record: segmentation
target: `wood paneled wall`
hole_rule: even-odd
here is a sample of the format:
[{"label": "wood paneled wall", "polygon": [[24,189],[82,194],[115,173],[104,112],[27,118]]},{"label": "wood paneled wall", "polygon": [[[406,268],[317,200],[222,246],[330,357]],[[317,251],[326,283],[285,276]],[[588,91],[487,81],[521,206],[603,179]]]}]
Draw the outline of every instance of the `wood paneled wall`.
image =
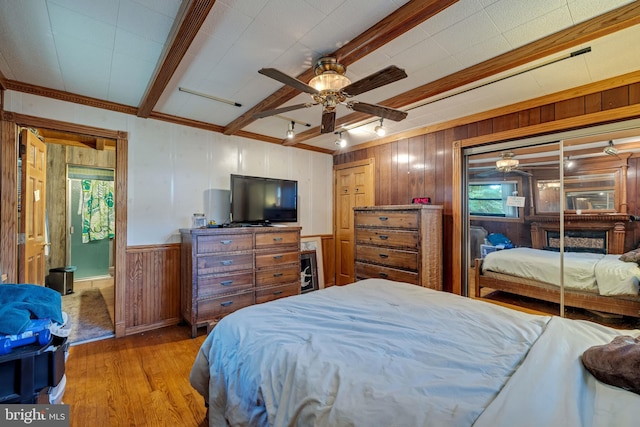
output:
[{"label": "wood paneled wall", "polygon": [[169,244],[165,245],[129,246],[126,252],[126,272],[127,276],[125,318],[125,334],[128,335],[169,325],[177,324],[180,320],[180,244]]},{"label": "wood paneled wall", "polygon": [[[452,186],[453,163],[452,150],[454,142],[479,136],[511,131],[517,136],[518,130],[522,130],[522,135],[533,136],[524,131],[527,127],[610,110],[621,109],[619,120],[640,116],[640,107],[631,109],[625,107],[640,105],[640,76],[634,75],[631,83],[620,85],[621,79],[613,79],[496,110],[468,118],[468,124],[458,119],[450,128],[440,125],[433,132],[426,128],[424,134],[377,145],[369,144],[364,148],[334,155],[334,165],[372,158],[376,159],[375,184],[376,205],[399,204],[409,203],[413,197],[427,196],[432,198],[432,204],[444,205],[444,289],[451,291],[453,287],[452,256],[453,245]],[[629,170],[628,192],[629,196],[629,213],[640,214],[635,196],[640,188],[640,180],[637,176],[637,159],[633,159],[632,165]],[[640,237],[634,223],[627,238],[627,248]]]}]

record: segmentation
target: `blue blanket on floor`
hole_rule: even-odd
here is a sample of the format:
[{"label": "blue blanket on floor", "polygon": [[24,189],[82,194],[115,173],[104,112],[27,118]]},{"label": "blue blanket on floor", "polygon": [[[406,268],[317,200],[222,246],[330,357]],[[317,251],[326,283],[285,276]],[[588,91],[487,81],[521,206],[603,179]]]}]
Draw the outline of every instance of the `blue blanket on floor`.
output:
[{"label": "blue blanket on floor", "polygon": [[5,284],[0,286],[0,334],[13,335],[21,333],[28,327],[32,318],[37,319],[50,319],[54,322],[63,324],[61,297],[60,293],[52,289],[41,286],[29,284]]}]

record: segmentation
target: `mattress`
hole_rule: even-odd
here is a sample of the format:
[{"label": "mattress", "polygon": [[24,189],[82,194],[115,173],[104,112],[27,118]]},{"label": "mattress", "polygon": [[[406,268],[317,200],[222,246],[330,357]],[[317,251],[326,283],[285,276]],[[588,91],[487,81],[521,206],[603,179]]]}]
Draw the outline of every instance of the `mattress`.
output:
[{"label": "mattress", "polygon": [[[640,395],[609,387],[603,392],[581,367],[579,356],[584,346],[605,341],[621,332],[601,327],[594,333],[588,324],[577,326],[570,320],[526,314],[483,302],[408,284],[376,279],[368,279],[346,286],[329,288],[242,309],[222,319],[203,343],[192,368],[191,383],[203,396],[209,407],[210,426],[429,426],[522,425],[523,418],[532,425],[550,425],[544,415],[523,408],[535,408],[539,400],[569,421],[592,415],[597,402],[612,409],[624,401],[635,418],[640,417]],[[550,389],[538,394],[527,391],[539,376]],[[616,415],[597,425],[629,425],[625,417]],[[574,334],[574,328],[585,330],[582,335]],[[505,395],[506,387],[515,391]],[[568,403],[577,394],[577,401]]]}]

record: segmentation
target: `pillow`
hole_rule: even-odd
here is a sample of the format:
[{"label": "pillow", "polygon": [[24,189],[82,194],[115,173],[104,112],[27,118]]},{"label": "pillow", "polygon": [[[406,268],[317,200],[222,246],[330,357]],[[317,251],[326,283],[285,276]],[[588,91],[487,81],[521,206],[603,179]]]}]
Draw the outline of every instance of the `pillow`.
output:
[{"label": "pillow", "polygon": [[605,345],[595,346],[591,347],[584,352],[582,356],[582,362],[586,369],[597,379],[607,384],[619,387],[640,394],[640,337],[636,338],[626,335],[615,337],[611,342]]},{"label": "pillow", "polygon": [[635,249],[628,252],[620,256],[619,260],[626,262],[635,262],[639,264],[640,264],[640,247],[639,249]]}]

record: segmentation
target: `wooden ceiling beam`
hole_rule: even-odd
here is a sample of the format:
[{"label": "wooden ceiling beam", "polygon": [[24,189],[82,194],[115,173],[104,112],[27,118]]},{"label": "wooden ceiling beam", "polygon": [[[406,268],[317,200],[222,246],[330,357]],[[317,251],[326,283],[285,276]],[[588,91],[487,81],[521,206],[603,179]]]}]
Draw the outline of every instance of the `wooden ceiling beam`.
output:
[{"label": "wooden ceiling beam", "polygon": [[0,70],[0,90],[7,90],[7,86],[6,83],[7,79],[6,78]]},{"label": "wooden ceiling beam", "polygon": [[[403,93],[378,103],[388,107],[400,109],[463,86],[537,60],[583,44],[612,33],[631,27],[640,23],[640,2],[633,2],[619,8],[543,38],[475,65]],[[351,113],[336,120],[336,128],[348,126],[361,122],[371,116],[360,113]],[[284,145],[293,145],[321,135],[319,126],[296,135],[295,141]]]},{"label": "wooden ceiling beam", "polygon": [[[336,57],[343,66],[348,66],[367,55],[440,12],[459,0],[411,0],[401,7],[334,52],[327,55]],[[297,96],[301,92],[288,86],[284,86],[254,106],[225,127],[224,134],[231,135],[255,121],[253,114],[262,111],[276,108]],[[297,79],[306,83],[315,75],[312,67],[297,76]]]},{"label": "wooden ceiling beam", "polygon": [[157,67],[138,108],[137,117],[148,118],[194,39],[215,3],[215,0],[190,0],[184,2],[174,24]]}]

